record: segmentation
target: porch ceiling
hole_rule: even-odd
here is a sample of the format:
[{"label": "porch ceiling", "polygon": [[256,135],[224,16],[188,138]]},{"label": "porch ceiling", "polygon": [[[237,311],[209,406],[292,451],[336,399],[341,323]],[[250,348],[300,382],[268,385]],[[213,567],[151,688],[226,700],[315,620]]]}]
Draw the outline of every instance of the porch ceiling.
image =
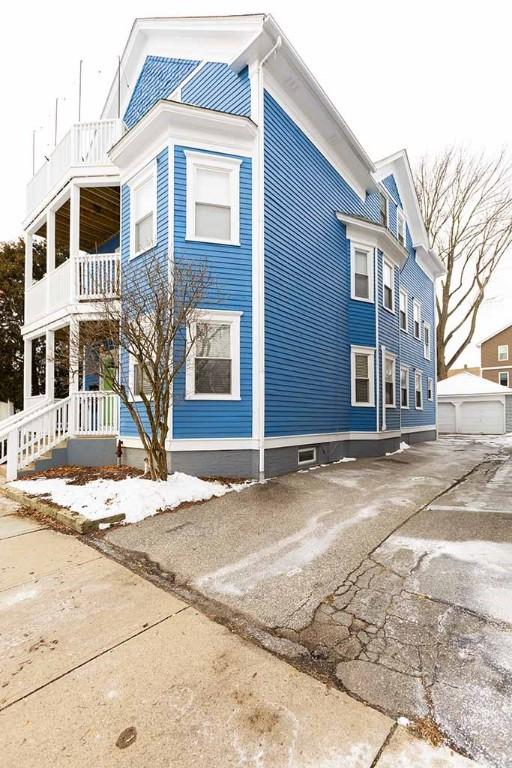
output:
[{"label": "porch ceiling", "polygon": [[[119,187],[83,187],[80,191],[80,249],[90,252],[95,252],[99,246],[119,231],[120,221],[120,192]],[[56,243],[69,243],[70,219],[69,205],[64,205],[59,210],[56,219]]]}]

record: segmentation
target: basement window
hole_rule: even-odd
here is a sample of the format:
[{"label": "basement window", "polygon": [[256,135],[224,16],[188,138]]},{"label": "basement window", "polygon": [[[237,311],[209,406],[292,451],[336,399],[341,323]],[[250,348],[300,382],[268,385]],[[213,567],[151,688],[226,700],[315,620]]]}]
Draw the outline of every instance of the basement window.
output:
[{"label": "basement window", "polygon": [[303,465],[312,463],[316,462],[316,447],[309,448],[298,449],[298,465]]}]

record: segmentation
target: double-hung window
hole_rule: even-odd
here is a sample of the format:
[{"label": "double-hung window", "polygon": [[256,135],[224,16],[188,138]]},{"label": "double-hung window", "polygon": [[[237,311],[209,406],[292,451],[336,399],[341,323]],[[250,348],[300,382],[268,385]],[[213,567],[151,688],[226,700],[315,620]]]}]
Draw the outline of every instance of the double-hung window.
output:
[{"label": "double-hung window", "polygon": [[400,403],[402,408],[409,408],[409,369],[406,367],[401,367],[400,372]]},{"label": "double-hung window", "polygon": [[240,398],[240,312],[205,311],[201,310],[190,326],[188,342],[191,346],[186,366],[186,399],[210,399],[233,400]]},{"label": "double-hung window", "polygon": [[385,402],[386,407],[395,407],[396,403],[395,402],[395,357],[389,354],[385,354],[384,359],[384,370]]},{"label": "double-hung window", "polygon": [[351,252],[351,295],[353,299],[371,302],[373,301],[373,249],[352,243]]},{"label": "double-hung window", "polygon": [[142,393],[149,399],[152,397],[153,389],[150,380],[139,362],[134,361],[132,372],[133,380],[132,393],[135,398],[140,398]]},{"label": "double-hung window", "polygon": [[241,160],[194,152],[186,152],[187,186],[186,235],[188,240],[239,245],[240,219],[240,170]]},{"label": "double-hung window", "polygon": [[509,385],[509,373],[506,371],[500,371],[499,374],[499,384],[503,386],[508,387]]},{"label": "double-hung window", "polygon": [[419,410],[423,409],[423,403],[422,380],[422,371],[415,371],[415,379],[414,377],[415,385],[415,408]]},{"label": "double-hung window", "polygon": [[421,340],[421,304],[416,298],[413,302],[413,334],[416,339]]},{"label": "double-hung window", "polygon": [[401,210],[397,208],[397,238],[400,244],[405,247],[406,243],[406,221],[404,216]]},{"label": "double-hung window", "polygon": [[508,361],[509,357],[509,349],[508,345],[499,345],[498,348],[498,361]]},{"label": "double-hung window", "polygon": [[130,256],[134,257],[148,250],[156,245],[156,163],[153,162],[136,176],[130,184],[131,198],[131,243]]},{"label": "double-hung window", "polygon": [[407,333],[408,331],[408,294],[404,289],[400,289],[400,300],[399,311],[400,329]]},{"label": "double-hung window", "polygon": [[351,353],[352,373],[352,406],[374,406],[374,350],[370,348],[360,347],[352,347]]},{"label": "double-hung window", "polygon": [[427,380],[427,399],[430,401],[434,400],[433,399],[433,378],[429,377]]},{"label": "double-hung window", "polygon": [[389,205],[388,198],[383,192],[379,192],[379,216],[380,222],[383,226],[388,227],[389,213]]},{"label": "double-hung window", "polygon": [[431,358],[431,328],[428,323],[424,323],[423,330],[424,354],[425,359],[430,360]]},{"label": "double-hung window", "polygon": [[394,297],[395,293],[394,288],[394,266],[384,259],[383,266],[383,304],[385,308],[394,313]]}]

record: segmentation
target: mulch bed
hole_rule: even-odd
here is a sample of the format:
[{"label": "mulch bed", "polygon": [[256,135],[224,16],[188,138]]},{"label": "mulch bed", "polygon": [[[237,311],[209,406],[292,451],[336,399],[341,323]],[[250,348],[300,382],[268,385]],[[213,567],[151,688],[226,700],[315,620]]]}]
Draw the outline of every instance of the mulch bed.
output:
[{"label": "mulch bed", "polygon": [[120,481],[130,477],[142,477],[143,471],[134,467],[124,466],[108,465],[106,466],[93,467],[75,466],[65,466],[52,468],[45,471],[36,471],[30,472],[23,476],[22,480],[49,479],[64,479],[69,478],[68,485],[84,485],[89,482],[99,479],[109,479],[115,481]]}]

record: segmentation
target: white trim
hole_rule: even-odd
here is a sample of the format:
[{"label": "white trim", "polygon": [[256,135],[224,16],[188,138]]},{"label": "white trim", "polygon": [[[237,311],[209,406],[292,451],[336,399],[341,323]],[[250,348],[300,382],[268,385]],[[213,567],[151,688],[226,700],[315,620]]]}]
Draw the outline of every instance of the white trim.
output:
[{"label": "white trim", "polygon": [[[497,358],[498,362],[508,362],[509,358],[509,345],[507,344],[501,344],[497,345]],[[500,349],[505,350],[506,357],[501,358],[500,355]]]},{"label": "white trim", "polygon": [[[306,465],[313,464],[317,461],[317,450],[316,446],[307,447],[299,448],[298,451],[297,460],[298,466],[302,466]],[[300,455],[306,451],[313,451],[313,456],[311,459],[301,460]]]},{"label": "white trim", "polygon": [[[423,321],[423,336],[424,358],[430,362],[432,355],[432,331],[430,323]],[[428,346],[427,348],[425,329],[428,329]]]},{"label": "white trim", "polygon": [[[151,162],[144,167],[138,174],[131,179],[129,184],[130,196],[130,226],[129,261],[154,248],[157,244],[157,163],[155,157]],[[150,182],[152,186],[151,194],[153,199],[152,218],[153,238],[151,244],[136,252],[135,249],[135,230],[136,226],[135,213],[135,197],[140,188],[148,182]]]},{"label": "white trim", "polygon": [[[383,185],[379,185],[378,194],[379,192],[379,224],[389,230],[390,230],[390,195],[387,190]],[[381,208],[380,204],[381,200],[381,196],[385,200],[386,204],[386,223],[384,224],[380,221],[381,215]]]},{"label": "white trim", "polygon": [[408,256],[406,249],[402,247],[394,236],[389,230],[379,223],[354,216],[338,211],[336,217],[346,228],[346,236],[349,240],[362,243],[376,248],[385,253],[387,259],[392,261],[396,266],[400,268],[404,266],[407,260]]},{"label": "white trim", "polygon": [[207,60],[202,60],[179,84],[167,97],[167,100],[182,101],[182,89],[203,69],[207,62]]},{"label": "white trim", "polygon": [[493,370],[497,370],[512,369],[512,365],[503,365],[499,366],[483,367],[479,370],[484,371]]},{"label": "white trim", "polygon": [[[427,401],[433,402],[434,398],[434,382],[432,377],[427,377]],[[429,390],[431,395],[430,397],[429,395]]]},{"label": "white trim", "polygon": [[[177,450],[184,451],[235,450],[257,450],[258,446],[257,441],[252,438],[214,438],[210,439],[206,438],[192,439],[168,439],[166,442],[166,449],[173,451]],[[131,436],[126,436],[120,435],[124,448],[143,448],[140,438]]]},{"label": "white trim", "polygon": [[437,427],[436,423],[431,425],[413,426],[407,427],[403,427],[401,431],[404,434],[408,434],[418,432],[437,431]]},{"label": "white trim", "polygon": [[[374,376],[375,366],[375,348],[353,345],[351,347],[351,405],[354,407],[375,407],[375,380]],[[368,360],[369,402],[358,402],[356,399],[356,392],[355,359],[356,355],[367,355]]]},{"label": "white trim", "polygon": [[509,322],[504,326],[495,331],[493,334],[486,337],[476,344],[477,347],[480,347],[487,342],[491,340],[502,333],[510,328],[512,328],[512,324]]},{"label": "white trim", "polygon": [[[508,389],[509,385],[509,371],[507,370],[500,370],[498,374],[498,384],[502,385],[500,386],[506,386]],[[507,381],[508,382],[504,385],[501,384],[500,378],[501,374],[505,374]]]},{"label": "white trim", "polygon": [[[384,354],[384,404],[385,408],[396,408],[396,366],[397,356],[393,353],[386,350]],[[392,361],[393,365],[393,376],[392,380],[393,388],[393,403],[391,404],[386,403],[386,372],[385,365],[387,361]]]},{"label": "white trim", "polygon": [[[185,399],[191,401],[204,400],[227,401],[240,400],[240,318],[243,313],[239,311],[215,310],[195,310],[196,319],[191,324],[192,331],[195,335],[195,322],[230,324],[231,376],[231,394],[196,394],[195,389],[194,373],[195,369],[194,363],[195,359],[194,349],[191,350],[186,362],[186,394]],[[190,329],[187,329],[187,344],[190,344]]]},{"label": "white trim", "polygon": [[[415,410],[423,410],[423,371],[415,368],[414,373],[414,402]],[[419,390],[421,397],[421,404],[419,407],[417,404],[417,400],[416,396]],[[420,386],[418,390],[417,383],[417,376],[421,377],[420,378]]]},{"label": "white trim", "polygon": [[[393,314],[396,314],[395,307],[395,301],[396,297],[395,290],[395,268],[393,263],[383,255],[383,277],[382,300],[382,305],[385,310]],[[391,307],[388,307],[385,302],[385,291],[386,287],[391,287]],[[386,265],[391,271],[391,286],[386,286],[385,277],[385,269]]]},{"label": "white trim", "polygon": [[[405,365],[400,365],[400,408],[403,410],[410,410],[410,370],[409,366]],[[402,392],[403,388],[402,386],[401,375],[404,370],[406,373],[406,383],[407,401],[407,405],[402,405]]]},{"label": "white trim", "polygon": [[[241,158],[228,157],[185,150],[186,162],[186,240],[240,246],[240,167],[242,162]],[[230,223],[231,239],[221,239],[200,237],[195,234],[195,205],[196,199],[195,186],[195,174],[198,169],[219,171],[227,174],[229,179],[230,197]]]},{"label": "white trim", "polygon": [[[399,242],[404,247],[406,247],[407,235],[407,227],[406,218],[402,210],[399,205],[397,205],[396,218],[397,218],[396,231],[396,235]],[[401,243],[400,238],[400,224],[404,225],[403,226],[403,243]]]},{"label": "white trim", "polygon": [[399,430],[391,432],[347,432],[331,433],[311,434],[276,437],[265,438],[265,450],[276,448],[304,445],[309,445],[333,442],[369,440],[372,441],[391,438],[400,436],[401,432]]},{"label": "white trim", "polygon": [[399,326],[400,330],[404,333],[409,333],[409,297],[408,292],[405,288],[401,287],[399,290],[399,300],[401,295],[405,295],[405,323],[406,327],[402,329],[401,322],[401,311],[400,300],[399,303]]},{"label": "white trim", "polygon": [[[370,245],[366,245],[362,243],[351,241],[350,246],[350,260],[351,282],[351,299],[368,303],[374,303],[374,248]],[[357,296],[355,292],[355,283],[356,251],[363,252],[366,254],[368,274],[368,298]]]},{"label": "white trim", "polygon": [[[413,325],[412,323],[413,338],[420,341],[422,340],[422,305],[420,300],[414,298],[413,301]],[[415,310],[416,306],[418,309],[418,323],[419,335],[416,335],[415,330]]]}]

